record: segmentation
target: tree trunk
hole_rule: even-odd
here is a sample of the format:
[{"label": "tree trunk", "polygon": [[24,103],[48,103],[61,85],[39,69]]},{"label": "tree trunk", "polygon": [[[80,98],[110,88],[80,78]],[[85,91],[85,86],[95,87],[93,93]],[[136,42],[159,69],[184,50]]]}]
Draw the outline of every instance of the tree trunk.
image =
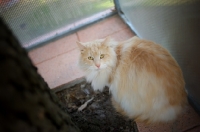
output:
[{"label": "tree trunk", "polygon": [[61,105],[58,101],[56,96],[51,92],[48,86],[42,77],[37,73],[37,69],[33,65],[31,61],[28,56],[27,52],[21,47],[18,41],[1,19],[0,22],[0,132],[7,132],[11,131],[16,132],[57,132],[55,131],[64,132],[78,132],[79,130],[71,120],[70,116],[65,112],[61,109]]}]

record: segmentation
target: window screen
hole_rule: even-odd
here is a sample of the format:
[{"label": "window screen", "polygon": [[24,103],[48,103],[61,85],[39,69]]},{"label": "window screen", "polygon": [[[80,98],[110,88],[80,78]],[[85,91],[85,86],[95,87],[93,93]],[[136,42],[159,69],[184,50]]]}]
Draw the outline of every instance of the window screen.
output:
[{"label": "window screen", "polygon": [[21,43],[25,47],[29,47],[48,40],[55,37],[84,25],[89,22],[91,22],[112,12],[114,5],[112,0],[0,0],[0,14],[13,31]]}]

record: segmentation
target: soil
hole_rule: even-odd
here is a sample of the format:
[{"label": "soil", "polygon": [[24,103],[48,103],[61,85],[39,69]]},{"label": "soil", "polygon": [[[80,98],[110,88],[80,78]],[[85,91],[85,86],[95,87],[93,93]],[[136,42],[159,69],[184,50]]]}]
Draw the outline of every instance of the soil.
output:
[{"label": "soil", "polygon": [[[105,88],[103,92],[94,92],[90,84],[85,83],[87,82],[83,82],[81,83],[56,93],[60,100],[64,105],[65,109],[70,115],[72,119],[73,122],[79,127],[82,132],[137,132],[137,128],[136,123],[132,120],[130,120],[116,112],[112,106],[110,97],[109,90],[108,88]],[[85,108],[81,111],[78,110],[80,106],[81,106],[86,102],[93,98],[93,100],[89,102]]]}]

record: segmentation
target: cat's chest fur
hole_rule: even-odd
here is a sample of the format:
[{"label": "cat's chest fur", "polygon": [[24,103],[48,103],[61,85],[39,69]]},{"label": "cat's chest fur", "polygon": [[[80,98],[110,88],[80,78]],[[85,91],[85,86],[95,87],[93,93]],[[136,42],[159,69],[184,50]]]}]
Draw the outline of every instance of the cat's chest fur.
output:
[{"label": "cat's chest fur", "polygon": [[91,84],[94,90],[98,90],[102,91],[105,86],[110,86],[110,81],[109,83],[110,75],[112,71],[111,69],[101,69],[103,70],[91,71],[87,72],[86,77],[87,82],[91,82]]}]

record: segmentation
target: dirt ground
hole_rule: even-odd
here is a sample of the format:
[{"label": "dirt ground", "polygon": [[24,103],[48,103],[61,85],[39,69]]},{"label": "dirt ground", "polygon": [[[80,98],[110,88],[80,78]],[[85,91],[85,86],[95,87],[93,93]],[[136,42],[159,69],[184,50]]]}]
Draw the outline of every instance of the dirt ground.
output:
[{"label": "dirt ground", "polygon": [[[85,83],[87,82],[83,82],[81,83],[56,93],[59,98],[64,105],[66,109],[66,110],[71,116],[73,122],[79,127],[82,132],[137,132],[137,128],[136,123],[132,120],[127,119],[127,118],[122,116],[114,110],[114,109],[111,104],[110,96],[108,88],[107,88],[102,92],[94,92],[90,84]],[[87,105],[82,111],[79,111],[80,107],[88,101],[89,100],[91,100]]]}]

